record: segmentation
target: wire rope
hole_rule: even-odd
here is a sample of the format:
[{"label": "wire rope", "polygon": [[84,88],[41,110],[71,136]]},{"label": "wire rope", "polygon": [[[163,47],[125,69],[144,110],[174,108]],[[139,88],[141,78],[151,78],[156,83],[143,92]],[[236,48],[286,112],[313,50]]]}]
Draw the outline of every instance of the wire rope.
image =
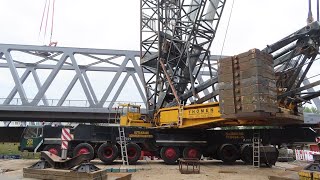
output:
[{"label": "wire rope", "polygon": [[224,48],[225,43],[228,32],[229,27],[232,15],[234,4],[234,0],[232,2],[231,9],[228,21],[226,30],[222,46],[220,55],[219,59],[221,59]]}]

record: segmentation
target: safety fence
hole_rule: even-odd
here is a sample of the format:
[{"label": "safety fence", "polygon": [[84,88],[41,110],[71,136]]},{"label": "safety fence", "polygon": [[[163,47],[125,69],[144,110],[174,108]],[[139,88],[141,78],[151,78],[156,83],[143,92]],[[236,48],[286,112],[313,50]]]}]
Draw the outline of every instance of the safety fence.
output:
[{"label": "safety fence", "polygon": [[314,161],[313,155],[320,155],[320,152],[307,150],[295,150],[295,154],[296,160],[303,161],[310,161],[310,162]]}]

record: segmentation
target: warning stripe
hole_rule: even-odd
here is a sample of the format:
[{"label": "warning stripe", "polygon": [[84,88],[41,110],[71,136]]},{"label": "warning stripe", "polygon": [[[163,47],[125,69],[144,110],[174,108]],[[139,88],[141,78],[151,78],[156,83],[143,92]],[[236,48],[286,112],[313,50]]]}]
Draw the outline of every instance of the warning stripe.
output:
[{"label": "warning stripe", "polygon": [[61,136],[61,140],[64,141],[70,141],[73,140],[63,134]]},{"label": "warning stripe", "polygon": [[61,129],[63,130],[63,134],[64,134],[71,137],[70,132],[70,130],[66,128]]},{"label": "warning stripe", "polygon": [[61,140],[64,141],[70,141],[70,139],[63,134],[61,134]]},{"label": "warning stripe", "polygon": [[66,150],[68,149],[68,141],[71,141],[73,139],[73,135],[71,134],[70,133],[70,129],[68,128],[62,128],[61,139],[61,149]]},{"label": "warning stripe", "polygon": [[64,139],[69,141],[72,140],[72,137],[70,133],[70,130],[66,128],[62,128],[62,136],[66,138]]},{"label": "warning stripe", "polygon": [[61,145],[61,149],[68,149],[68,141],[62,141]]},{"label": "warning stripe", "polygon": [[68,142],[66,141],[62,141],[62,145],[66,147],[68,147]]}]

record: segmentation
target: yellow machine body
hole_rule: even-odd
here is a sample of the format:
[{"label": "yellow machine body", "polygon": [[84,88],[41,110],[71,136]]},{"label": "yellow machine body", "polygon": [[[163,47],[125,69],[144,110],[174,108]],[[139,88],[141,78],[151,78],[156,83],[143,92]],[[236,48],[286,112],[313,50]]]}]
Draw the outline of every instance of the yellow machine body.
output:
[{"label": "yellow machine body", "polygon": [[224,118],[221,117],[219,103],[217,102],[211,102],[211,103],[188,105],[186,106],[177,106],[166,108],[160,108],[154,116],[154,119],[148,120],[140,113],[140,106],[132,105],[129,104],[123,105],[122,104],[123,110],[122,116],[120,118],[120,125],[123,126],[148,127],[153,127],[162,128],[166,127],[173,128],[199,128],[204,127],[227,126],[245,126],[256,125],[291,124],[295,123],[297,124],[301,122],[301,116],[291,114],[289,109],[284,109],[280,112],[266,118],[261,117],[245,118],[238,118],[234,119]]},{"label": "yellow machine body", "polygon": [[140,111],[140,105],[122,104],[121,103],[120,108],[122,114],[120,118],[120,126],[131,126],[146,127],[150,127],[153,125],[150,123],[146,122],[145,118],[144,120]]},{"label": "yellow machine body", "polygon": [[140,106],[126,104],[120,106],[123,108],[123,114],[120,118],[120,126],[128,126],[151,127],[168,127],[181,128],[194,127],[205,126],[212,123],[224,121],[226,119],[221,118],[221,115],[219,111],[219,103],[215,102],[214,103],[198,104],[194,105],[182,106],[178,106],[167,108],[163,108],[159,110],[156,114],[154,119],[149,122],[142,118],[140,111]]},{"label": "yellow machine body", "polygon": [[155,122],[156,126],[160,127],[167,126],[171,126],[180,128],[195,127],[208,125],[208,124],[220,121],[224,121],[226,119],[221,118],[221,115],[219,111],[219,103],[215,102],[213,103],[199,104],[184,106],[179,107],[179,106],[172,107],[168,108],[163,108],[158,111],[155,117]]}]

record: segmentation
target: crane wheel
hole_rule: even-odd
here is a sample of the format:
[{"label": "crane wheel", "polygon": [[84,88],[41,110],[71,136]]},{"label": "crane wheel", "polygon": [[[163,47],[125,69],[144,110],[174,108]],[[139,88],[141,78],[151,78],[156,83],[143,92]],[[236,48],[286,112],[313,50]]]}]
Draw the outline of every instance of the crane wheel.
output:
[{"label": "crane wheel", "polygon": [[54,155],[60,156],[61,154],[61,149],[60,145],[54,145],[50,144],[52,145],[46,145],[43,150],[46,151],[50,152],[52,154],[56,154]]},{"label": "crane wheel", "polygon": [[90,144],[86,143],[81,143],[79,144],[74,148],[73,153],[73,157],[77,156],[81,154],[88,153],[90,154],[90,160],[94,159],[94,149]]},{"label": "crane wheel", "polygon": [[243,145],[242,145],[240,150],[241,152],[241,160],[246,164],[252,164],[253,160],[253,152],[252,148],[249,144],[245,144]]},{"label": "crane wheel", "polygon": [[140,146],[134,143],[131,143],[127,145],[127,152],[129,164],[136,164],[136,162],[140,159],[141,155],[141,150]]},{"label": "crane wheel", "polygon": [[238,158],[239,160],[239,152],[236,146],[232,144],[224,144],[220,147],[219,152],[219,156],[224,163],[234,163]]},{"label": "crane wheel", "polygon": [[160,153],[161,158],[163,159],[166,164],[171,165],[176,164],[177,161],[180,156],[180,152],[178,148],[176,147],[169,146],[167,147],[162,147]]},{"label": "crane wheel", "polygon": [[115,145],[113,145],[109,143],[103,143],[98,149],[97,154],[99,159],[106,164],[111,164],[118,156],[118,147]]},{"label": "crane wheel", "polygon": [[202,155],[200,149],[196,147],[185,147],[183,151],[183,158],[189,158],[200,159]]}]

